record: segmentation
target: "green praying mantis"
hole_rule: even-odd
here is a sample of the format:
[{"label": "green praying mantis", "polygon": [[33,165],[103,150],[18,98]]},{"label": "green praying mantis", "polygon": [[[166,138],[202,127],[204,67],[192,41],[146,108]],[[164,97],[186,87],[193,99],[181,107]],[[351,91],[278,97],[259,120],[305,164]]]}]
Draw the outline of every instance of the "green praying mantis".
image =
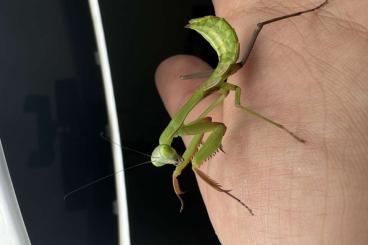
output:
[{"label": "green praying mantis", "polygon": [[[215,122],[207,115],[222,102],[230,92],[235,92],[235,106],[240,109],[265,121],[285,131],[299,142],[305,143],[305,140],[296,135],[281,124],[276,122],[241,104],[241,89],[237,86],[227,82],[227,78],[242,68],[248,59],[258,36],[264,26],[271,23],[310,12],[314,11],[327,4],[328,0],[313,8],[274,18],[257,24],[252,36],[245,50],[245,54],[239,62],[239,45],[238,38],[235,31],[232,27],[225,19],[213,16],[208,16],[190,20],[186,27],[196,31],[205,38],[214,49],[218,56],[218,66],[209,74],[206,72],[186,75],[181,78],[188,79],[209,76],[195,91],[191,97],[180,109],[175,115],[162,133],[159,139],[159,144],[154,150],[151,156],[151,161],[154,166],[159,167],[169,164],[174,165],[175,169],[172,175],[173,188],[181,204],[180,212],[182,211],[184,203],[181,197],[183,193],[180,188],[178,178],[184,168],[186,168],[190,162],[193,171],[203,180],[216,190],[225,194],[234,199],[247,209],[254,216],[253,210],[228,190],[223,189],[223,187],[200,170],[200,166],[220,150],[222,150],[221,142],[226,130],[226,126],[220,122]],[[196,105],[197,105],[205,98],[212,94],[216,94],[217,98],[199,115],[197,119],[189,123],[185,123],[186,118]],[[191,141],[181,157],[171,145],[174,138],[188,135],[192,136]],[[208,137],[204,140],[204,134],[208,134]]]}]

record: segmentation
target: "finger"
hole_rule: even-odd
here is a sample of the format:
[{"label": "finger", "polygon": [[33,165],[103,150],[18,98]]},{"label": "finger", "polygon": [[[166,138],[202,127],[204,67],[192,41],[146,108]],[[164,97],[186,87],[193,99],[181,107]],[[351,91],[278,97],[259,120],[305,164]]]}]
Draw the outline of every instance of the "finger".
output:
[{"label": "finger", "polygon": [[[193,93],[205,79],[181,80],[178,76],[185,74],[189,74],[209,70],[210,66],[197,57],[185,55],[178,55],[169,58],[162,62],[157,69],[155,77],[157,88],[165,106],[171,116],[173,116],[187,101]],[[213,99],[210,95],[209,98],[207,98],[196,107],[194,109],[188,116],[188,122],[198,117],[200,113],[204,111]],[[215,109],[211,116],[215,119],[219,119],[221,116],[221,109]]]}]

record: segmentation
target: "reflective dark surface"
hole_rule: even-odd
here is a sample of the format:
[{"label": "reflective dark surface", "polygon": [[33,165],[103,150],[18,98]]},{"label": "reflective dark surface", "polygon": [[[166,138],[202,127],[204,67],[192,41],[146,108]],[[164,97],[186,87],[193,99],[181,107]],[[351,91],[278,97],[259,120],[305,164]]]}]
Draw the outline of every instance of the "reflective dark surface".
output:
[{"label": "reflective dark surface", "polygon": [[[109,143],[101,139],[100,134],[106,127],[106,113],[99,68],[95,61],[95,45],[87,1],[63,0],[19,1],[1,1],[0,6],[0,73],[2,78],[0,85],[0,136],[23,215],[32,243],[36,245],[117,244],[116,217],[113,213],[114,192],[113,179],[95,185],[72,196],[64,201],[64,194],[82,185],[113,171]],[[101,6],[115,88],[123,144],[148,153],[156,146],[160,134],[169,120],[154,85],[154,70],[165,57],[179,53],[194,53],[213,62],[214,54],[203,40],[183,27],[190,18],[213,13],[210,1],[102,1]],[[179,214],[179,205],[171,186],[171,167],[157,169],[149,165],[126,172],[128,191],[132,244],[219,244],[211,226],[192,173],[187,170],[181,179],[183,187],[188,192],[185,196],[186,206],[183,213]],[[129,166],[148,160],[148,158],[125,151],[125,163]],[[183,151],[182,143],[178,142],[177,147]]]}]

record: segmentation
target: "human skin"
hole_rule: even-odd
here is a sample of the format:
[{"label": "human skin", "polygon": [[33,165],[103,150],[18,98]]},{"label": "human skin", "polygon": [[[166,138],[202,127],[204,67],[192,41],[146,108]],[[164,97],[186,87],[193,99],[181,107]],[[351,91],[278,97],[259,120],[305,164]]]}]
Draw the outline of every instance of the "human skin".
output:
[{"label": "human skin", "polygon": [[[368,244],[368,13],[368,0],[330,0],[328,4],[318,11],[265,26],[246,65],[227,81],[242,87],[242,103],[284,125],[306,140],[306,144],[300,143],[281,130],[266,122],[235,108],[233,93],[211,115],[214,121],[222,122],[228,127],[222,143],[224,151],[202,165],[201,169],[253,209],[255,216],[251,216],[246,209],[222,193],[218,192],[198,178],[198,182],[213,226],[222,244],[356,244]],[[257,22],[318,5],[321,1],[297,1],[213,0],[216,15],[226,18],[237,31],[242,52]],[[197,57],[180,55],[172,57],[162,62],[156,72],[156,81],[159,92],[170,115],[174,114],[203,80],[180,80],[179,75],[208,70],[208,65]],[[212,95],[189,116],[188,121],[193,120],[213,98]],[[183,139],[188,144],[188,138]]]}]

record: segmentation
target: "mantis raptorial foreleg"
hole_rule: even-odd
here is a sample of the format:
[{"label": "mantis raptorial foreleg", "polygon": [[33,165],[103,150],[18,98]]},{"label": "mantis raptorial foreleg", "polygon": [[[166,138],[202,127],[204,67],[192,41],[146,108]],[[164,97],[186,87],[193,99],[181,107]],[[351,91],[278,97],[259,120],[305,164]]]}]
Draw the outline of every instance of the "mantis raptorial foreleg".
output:
[{"label": "mantis raptorial foreleg", "polygon": [[[239,202],[243,206],[253,215],[254,215],[253,211],[243,202],[238,198],[231,194],[229,190],[222,189],[222,186],[205,174],[199,168],[205,161],[213,156],[220,148],[222,139],[225,133],[226,129],[225,125],[221,123],[212,122],[210,118],[206,117],[207,118],[201,118],[197,123],[193,123],[189,126],[183,126],[184,130],[179,130],[186,135],[195,135],[192,139],[183,155],[183,161],[179,164],[176,167],[172,177],[174,190],[181,203],[181,210],[183,210],[183,201],[180,195],[184,193],[181,191],[179,183],[177,179],[181,172],[189,163],[191,161],[193,170],[199,177],[216,190],[225,194]],[[209,133],[208,138],[203,143],[199,149],[204,133]]]},{"label": "mantis raptorial foreleg", "polygon": [[[220,147],[222,138],[226,130],[226,128],[223,123],[216,122],[212,122],[212,120],[209,116],[204,118],[202,118],[195,123],[191,123],[190,126],[183,126],[178,135],[179,136],[193,135],[193,137],[182,157],[182,160],[176,167],[173,174],[177,177],[190,161],[198,163],[201,163],[205,160],[214,152]],[[205,142],[201,143],[204,133],[208,133],[209,135]],[[199,144],[201,146],[199,149]]]},{"label": "mantis raptorial foreleg", "polygon": [[[258,23],[246,48],[244,55],[239,62],[239,43],[235,30],[222,18],[214,16],[208,16],[190,20],[187,27],[198,32],[208,41],[218,54],[219,62],[217,66],[210,75],[207,71],[183,76],[184,79],[210,76],[193,93],[191,97],[181,108],[175,115],[162,133],[159,140],[159,144],[154,150],[151,157],[151,161],[153,165],[159,167],[168,164],[172,164],[176,167],[172,175],[174,189],[181,202],[183,208],[183,202],[180,196],[182,193],[177,178],[185,167],[191,162],[193,171],[203,180],[215,189],[226,194],[239,202],[253,215],[252,210],[239,199],[231,194],[229,190],[223,189],[217,182],[213,180],[199,169],[201,164],[221,149],[221,142],[226,130],[225,124],[218,122],[213,122],[207,115],[223,101],[230,91],[235,91],[235,106],[282,129],[300,142],[305,143],[305,141],[279,123],[272,120],[245,106],[241,105],[241,90],[238,86],[227,83],[228,77],[244,66],[249,57],[258,36],[264,26],[277,21],[299,15],[316,10],[326,4],[327,0],[321,4],[314,8],[271,19],[263,22]],[[208,106],[197,119],[190,123],[186,124],[184,122],[191,111],[205,98],[213,93],[218,93],[218,97]],[[189,135],[193,136],[182,157],[171,146],[174,137]],[[202,142],[205,133],[209,136]]]}]

